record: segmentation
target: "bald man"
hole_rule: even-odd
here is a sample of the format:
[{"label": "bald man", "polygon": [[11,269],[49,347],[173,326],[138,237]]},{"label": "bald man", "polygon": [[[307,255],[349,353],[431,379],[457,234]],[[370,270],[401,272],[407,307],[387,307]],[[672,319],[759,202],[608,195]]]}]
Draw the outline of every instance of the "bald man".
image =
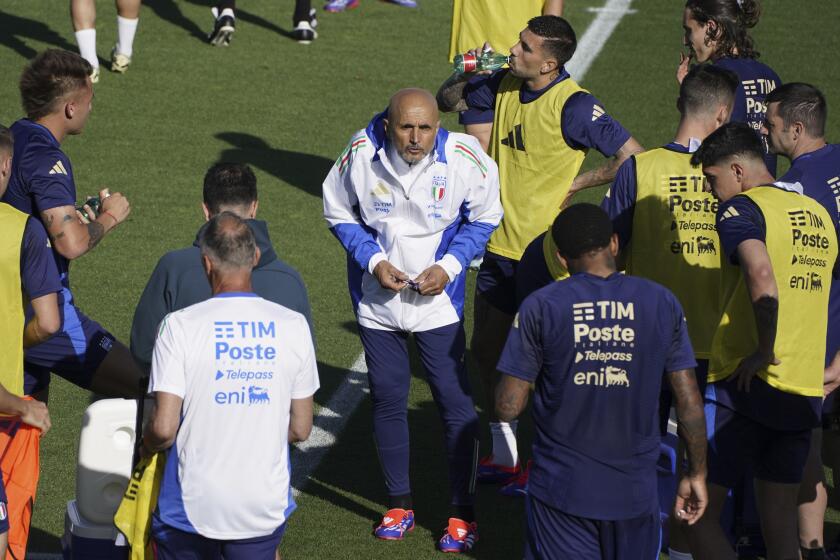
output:
[{"label": "bald man", "polygon": [[438,548],[449,553],[471,550],[478,536],[473,505],[475,465],[477,458],[477,420],[464,363],[465,338],[463,323],[466,267],[482,250],[502,218],[497,167],[473,137],[441,129],[435,99],[428,91],[405,88],[392,97],[387,110],[375,116],[365,129],[356,132],[333,166],[323,185],[324,214],[331,231],[347,251],[349,288],[367,364],[373,407],[374,435],[388,493],[388,509],[373,535],[384,540],[401,540],[414,524],[409,473],[409,443],[407,405],[411,375],[406,339],[413,334],[436,403],[445,427],[445,445],[448,460],[452,510]]}]

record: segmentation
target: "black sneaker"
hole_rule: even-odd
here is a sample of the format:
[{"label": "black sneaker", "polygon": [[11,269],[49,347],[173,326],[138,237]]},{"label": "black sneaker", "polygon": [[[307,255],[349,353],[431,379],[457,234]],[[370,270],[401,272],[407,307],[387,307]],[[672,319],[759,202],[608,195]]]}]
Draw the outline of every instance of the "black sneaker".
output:
[{"label": "black sneaker", "polygon": [[317,33],[309,22],[305,21],[302,21],[297,24],[292,32],[293,37],[301,44],[309,44],[318,37]]},{"label": "black sneaker", "polygon": [[208,36],[209,43],[215,46],[229,46],[233,34],[235,30],[235,18],[228,15],[222,15],[220,18],[218,9],[215,7],[211,9],[215,19],[214,28]]}]

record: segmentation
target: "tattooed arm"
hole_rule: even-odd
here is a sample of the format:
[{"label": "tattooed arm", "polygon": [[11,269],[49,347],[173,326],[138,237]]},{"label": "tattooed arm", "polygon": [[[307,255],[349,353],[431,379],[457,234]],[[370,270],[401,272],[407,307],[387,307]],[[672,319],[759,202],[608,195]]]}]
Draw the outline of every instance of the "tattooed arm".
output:
[{"label": "tattooed arm", "polygon": [[468,108],[464,95],[464,89],[469,79],[473,75],[469,74],[465,74],[453,73],[440,87],[437,93],[436,97],[439,109],[443,112],[458,112],[467,110]]},{"label": "tattooed arm", "polygon": [[508,375],[502,375],[496,389],[495,398],[495,410],[498,418],[503,422],[509,422],[517,418],[524,409],[527,403],[531,384],[527,381]]},{"label": "tattooed arm", "polygon": [[678,420],[678,433],[685,445],[688,459],[687,473],[679,483],[675,506],[676,518],[693,525],[702,515],[708,502],[706,487],[706,458],[707,446],[705,417],[702,399],[699,392],[693,370],[687,369],[668,373],[668,378],[675,403]]},{"label": "tattooed arm", "polygon": [[52,208],[41,212],[41,218],[46,228],[53,246],[58,253],[68,259],[74,259],[83,255],[93,248],[105,235],[125,219],[131,210],[127,200],[120,193],[115,193],[103,199],[100,213],[95,220],[85,224],[78,216],[74,206],[69,205]]}]

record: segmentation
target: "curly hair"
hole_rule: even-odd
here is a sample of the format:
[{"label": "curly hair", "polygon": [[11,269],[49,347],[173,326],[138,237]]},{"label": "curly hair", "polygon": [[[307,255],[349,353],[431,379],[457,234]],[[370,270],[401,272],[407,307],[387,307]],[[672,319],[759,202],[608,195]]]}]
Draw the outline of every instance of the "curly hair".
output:
[{"label": "curly hair", "polygon": [[708,28],[707,39],[716,42],[714,58],[719,58],[727,56],[735,56],[739,58],[757,58],[761,55],[754,47],[753,40],[747,31],[757,24],[762,11],[758,0],[688,0],[686,6],[695,20],[702,25],[710,21],[714,22],[716,26]]}]

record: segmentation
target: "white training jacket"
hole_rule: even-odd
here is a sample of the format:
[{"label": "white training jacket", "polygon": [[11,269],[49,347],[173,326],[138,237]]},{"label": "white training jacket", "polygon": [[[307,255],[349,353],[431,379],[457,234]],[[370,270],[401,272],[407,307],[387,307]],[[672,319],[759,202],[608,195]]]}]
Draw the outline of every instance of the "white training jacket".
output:
[{"label": "white training jacket", "polygon": [[[483,253],[486,243],[502,218],[497,166],[472,136],[439,129],[434,148],[418,172],[400,175],[394,167],[405,162],[390,162],[381,113],[364,129],[357,132],[337,160],[323,184],[324,215],[332,232],[348,253],[348,282],[356,316],[360,325],[369,328],[410,332],[430,330],[463,320],[466,269],[471,260]],[[413,279],[431,265],[439,264],[451,278],[442,294],[435,296],[424,296],[409,288],[396,293],[381,287],[371,271],[384,259]]]}]

